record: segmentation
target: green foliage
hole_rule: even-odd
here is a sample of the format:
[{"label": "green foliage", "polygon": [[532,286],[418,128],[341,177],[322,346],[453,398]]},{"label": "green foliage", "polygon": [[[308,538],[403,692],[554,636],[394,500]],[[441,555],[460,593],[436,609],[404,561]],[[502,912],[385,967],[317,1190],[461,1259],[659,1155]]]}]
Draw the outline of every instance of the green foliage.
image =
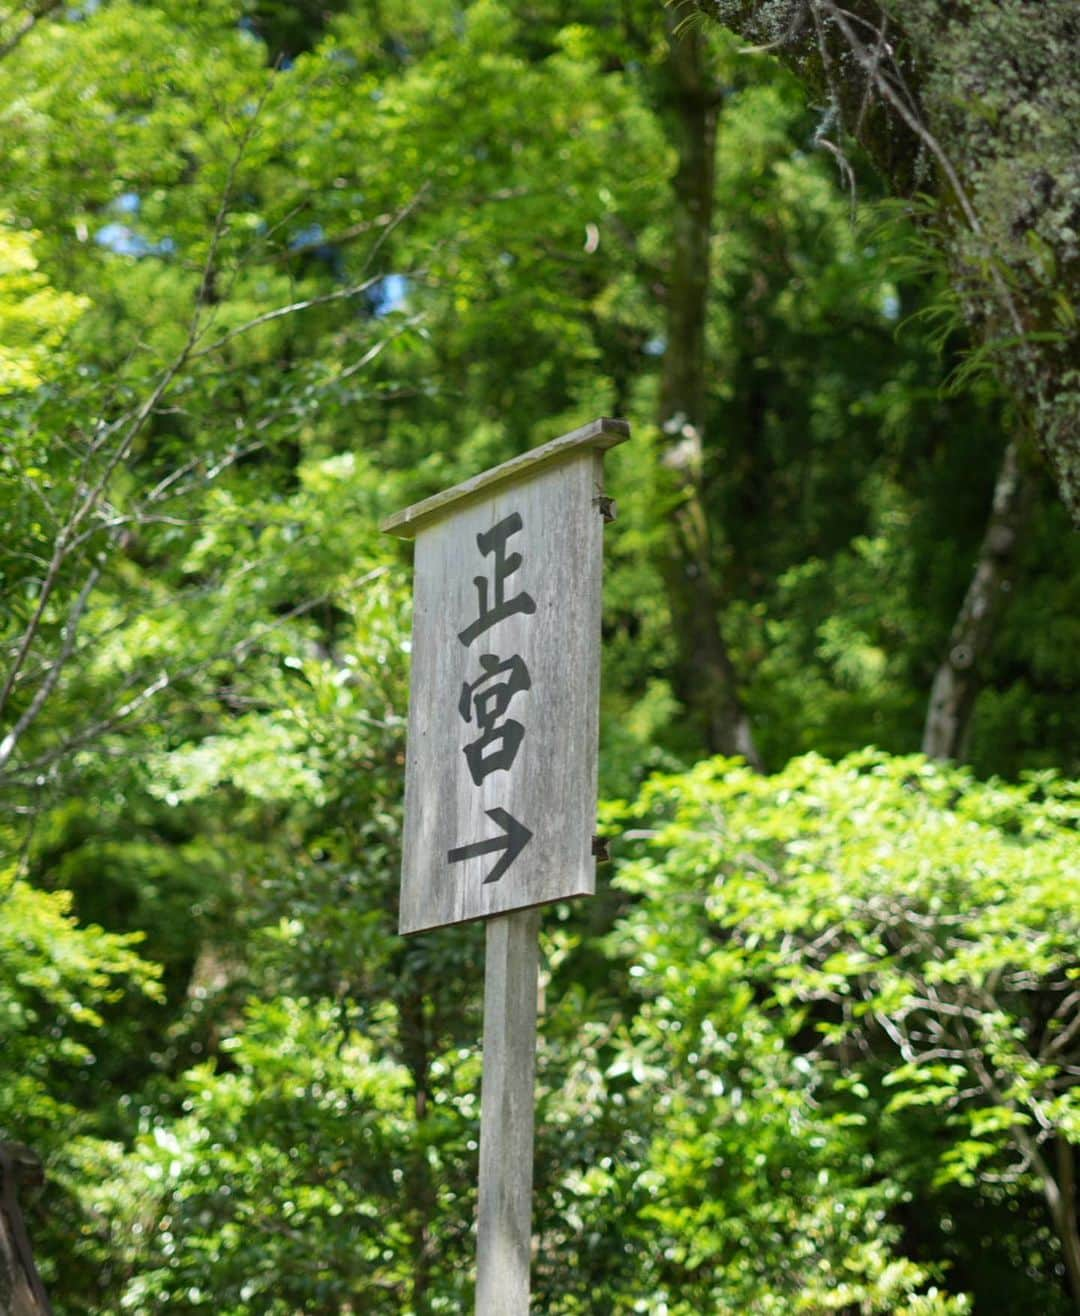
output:
[{"label": "green foliage", "polygon": [[[810,1256],[890,1310],[898,1296],[872,1296],[886,1274],[918,1286],[916,1275],[888,1269],[887,1250],[898,1238],[884,1221],[919,1214],[937,1260],[957,1263],[984,1311],[1009,1310],[994,1293],[1003,1276],[992,1268],[977,1279],[962,1251],[979,1240],[952,1240],[944,1223],[950,1183],[1020,1209],[1055,1183],[1054,1144],[1077,1139],[1075,946],[1077,939],[1076,788],[1048,774],[1011,787],[911,758],[865,753],[833,765],[809,755],[768,779],[723,759],[650,783],[635,806],[613,815],[609,826],[648,823],[648,845],[621,870],[619,883],[636,901],[611,937],[612,950],[632,961],[630,975],[642,1001],[631,1035],[640,1052],[679,1058],[665,1094],[672,1147],[655,1168],[673,1255],[695,1277],[708,1256],[722,1294],[732,1281],[740,1237],[754,1238],[754,1252],[741,1262],[758,1285],[794,1266],[795,1290],[812,1293],[815,1280],[799,1274],[802,1239],[817,1239]],[[686,1221],[711,1221],[696,1250],[686,1251]],[[769,1310],[747,1289],[730,1310]],[[1058,1298],[1050,1284],[1035,1304],[1056,1311]],[[727,1180],[744,1205],[734,1214],[724,1193]]]},{"label": "green foliage", "polygon": [[824,131],[849,133],[869,154],[897,198],[922,191],[918,209],[933,222],[932,244],[949,265],[953,301],[980,340],[956,375],[966,382],[991,373],[1012,390],[1052,470],[1061,497],[1075,523],[1080,512],[1080,430],[1078,426],[1077,213],[1078,184],[1074,145],[1080,126],[1080,99],[1068,60],[1076,44],[1075,7],[1070,0],[964,0],[875,0],[851,9],[796,0],[703,0],[694,7],[779,56],[802,77],[815,100],[828,107],[821,130],[823,144],[840,154]]},{"label": "green foliage", "polygon": [[140,1137],[116,1181],[97,1194],[100,1207],[111,1215],[132,1276],[120,1299],[119,1310],[244,1313],[346,1308],[350,1297],[383,1293],[386,1310],[398,1309],[411,1262],[407,1231],[378,1208],[394,1197],[413,1131],[408,1115],[408,1074],[390,1061],[375,1058],[371,1041],[342,1026],[333,1003],[280,997],[271,1002],[250,1002],[235,1034],[221,1043],[223,1072],[208,1062],[183,1077],[184,1114],[174,1122],[157,1124]]},{"label": "green foliage", "polygon": [[142,1008],[161,999],[158,969],[136,952],[142,933],[117,934],[75,922],[70,892],[36,890],[7,871],[0,892],[0,1017],[5,1077],[0,1086],[0,1138],[28,1143],[47,1163],[55,1183],[46,1205],[39,1200],[30,1211],[30,1230],[39,1243],[45,1276],[56,1279],[59,1259],[64,1256],[64,1283],[89,1293],[97,1283],[91,1243],[97,1226],[81,1195],[89,1177],[110,1159],[110,1145],[102,1139],[110,1130],[110,1106],[116,1095],[99,1072],[99,1060],[136,1045],[139,1032],[127,1024],[136,1000]]},{"label": "green foliage", "polygon": [[[729,641],[759,740],[771,764],[816,749],[772,778],[710,763],[672,688],[678,646],[660,569],[676,507],[656,421],[672,231],[664,16],[654,5],[415,4],[113,3],[43,19],[0,64],[0,446],[3,841],[11,862],[0,924],[1,1130],[45,1151],[52,1180],[30,1223],[57,1312],[461,1312],[471,1301],[482,929],[459,928],[404,943],[395,933],[409,639],[408,571],[376,529],[383,514],[600,413],[628,415],[636,436],[606,463],[620,511],[606,543],[603,791],[639,802],[609,807],[612,828],[630,831],[616,887],[546,919],[536,1199],[536,1307],[548,1313],[958,1312],[1060,1309],[1056,1246],[1022,1140],[1075,1139],[1067,977],[1076,895],[1067,863],[1076,799],[1050,771],[1012,786],[877,753],[828,763],[871,742],[901,752],[917,745],[922,706],[979,542],[1005,421],[991,388],[941,395],[950,352],[914,313],[936,298],[933,280],[891,262],[911,242],[901,220],[861,227],[812,144],[817,125],[790,80],[719,41],[709,55],[725,89],[719,116],[705,491]],[[1042,509],[1023,545],[1015,592],[973,721],[971,758],[983,776],[1072,766],[1066,693],[1078,670],[1063,519]],[[935,1058],[922,1035],[960,1017],[975,1045]]]},{"label": "green foliage", "polygon": [[59,293],[49,287],[34,255],[32,236],[11,229],[0,217],[0,339],[0,393],[31,389],[40,384],[49,354],[56,351],[65,333],[88,302],[74,295]]},{"label": "green foliage", "polygon": [[919,0],[900,6],[887,4],[901,19],[924,66],[923,100],[934,129],[964,187],[968,208],[977,215],[977,223],[951,226],[949,252],[968,293],[964,299],[968,318],[985,327],[988,353],[1034,404],[1034,425],[1055,467],[1062,495],[1075,516],[1080,475],[1077,419],[1079,346],[1076,269],[1080,248],[1075,220],[1080,191],[1073,146],[1080,123],[1080,93],[1061,61],[1076,40],[1074,8],[1065,0],[1050,0],[1036,7],[974,0],[957,13],[939,0]]},{"label": "green foliage", "polygon": [[115,935],[93,925],[79,927],[71,913],[72,897],[65,891],[48,893],[9,878],[3,896],[3,918],[0,922],[0,953],[3,1026],[9,1079],[0,1093],[0,1127],[6,1135],[54,1143],[59,1130],[54,1126],[70,1122],[79,1111],[72,1098],[83,1094],[88,1085],[86,1070],[94,1064],[95,1037],[105,1026],[109,1007],[127,993],[158,996],[155,967],[141,958],[133,948],[142,938],[141,934]]}]

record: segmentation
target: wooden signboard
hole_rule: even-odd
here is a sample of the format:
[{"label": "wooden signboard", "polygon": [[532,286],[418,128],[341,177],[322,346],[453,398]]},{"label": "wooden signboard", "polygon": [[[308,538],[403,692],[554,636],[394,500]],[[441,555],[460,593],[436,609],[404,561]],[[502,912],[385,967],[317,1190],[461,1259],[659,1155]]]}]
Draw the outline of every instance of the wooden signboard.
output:
[{"label": "wooden signboard", "polygon": [[602,538],[606,505],[602,480],[602,452],[629,437],[626,423],[603,418],[391,517],[383,529],[415,540],[414,608],[400,930],[408,934],[593,892],[595,866],[591,844],[595,826]]},{"label": "wooden signboard", "polygon": [[400,930],[406,934],[486,917],[483,1074],[479,1169],[476,1316],[527,1316],[529,1300],[534,1071],[540,911],[544,903],[593,892],[598,715],[602,529],[612,512],[602,484],[602,453],[630,436],[626,423],[602,418],[391,517],[382,529],[416,541],[412,665],[407,752]]}]

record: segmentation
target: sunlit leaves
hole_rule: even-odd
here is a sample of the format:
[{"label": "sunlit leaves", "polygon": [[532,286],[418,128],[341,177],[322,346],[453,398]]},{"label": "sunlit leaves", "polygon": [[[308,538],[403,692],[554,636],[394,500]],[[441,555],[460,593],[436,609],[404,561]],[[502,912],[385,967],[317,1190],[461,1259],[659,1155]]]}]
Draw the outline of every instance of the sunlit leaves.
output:
[{"label": "sunlit leaves", "polygon": [[[672,1089],[697,1110],[698,1128],[743,1127],[738,1150],[766,1139],[760,1173],[779,1163],[795,1185],[819,1147],[843,1192],[868,1190],[867,1169],[888,1170],[879,1207],[887,1220],[893,1193],[916,1193],[929,1203],[951,1183],[983,1198],[1004,1183],[1015,1202],[1051,1193],[1053,1170],[1038,1150],[1075,1129],[1078,1000],[1070,973],[1080,932],[1073,786],[1051,777],[981,785],[964,773],[925,762],[864,753],[833,766],[810,755],[770,779],[727,762],[705,763],[686,775],[655,779],[623,822],[637,852],[619,876],[637,903],[611,936],[612,948],[633,961],[630,980],[643,1002],[634,1030],[641,1043],[661,1035],[672,1064]],[[774,1209],[777,1189],[756,1179],[756,1166],[746,1164],[737,1183],[759,1210]],[[662,1170],[669,1195],[693,1192],[681,1168],[684,1152],[673,1147]],[[767,1145],[773,1128],[796,1139],[789,1154],[774,1162]],[[717,1161],[712,1148],[697,1153],[697,1176]],[[723,1256],[725,1232],[718,1226],[713,1245]]]}]

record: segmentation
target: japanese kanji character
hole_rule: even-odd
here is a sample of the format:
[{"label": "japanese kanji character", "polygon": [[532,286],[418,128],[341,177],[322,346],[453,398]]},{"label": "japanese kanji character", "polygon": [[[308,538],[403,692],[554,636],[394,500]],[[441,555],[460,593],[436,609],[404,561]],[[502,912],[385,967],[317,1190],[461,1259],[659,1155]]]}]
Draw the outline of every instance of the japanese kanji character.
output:
[{"label": "japanese kanji character", "polygon": [[486,532],[477,533],[477,545],[485,556],[494,555],[492,579],[482,576],[475,577],[474,582],[477,588],[479,615],[476,620],[459,633],[459,639],[466,646],[500,620],[516,613],[533,614],[536,610],[535,600],[524,590],[508,600],[505,596],[506,580],[521,567],[522,557],[519,553],[506,554],[506,540],[523,529],[521,515],[515,511]]},{"label": "japanese kanji character", "polygon": [[459,704],[460,715],[467,723],[474,719],[481,734],[478,739],[464,747],[464,752],[474,784],[479,785],[490,772],[511,768],[524,734],[522,723],[504,716],[514,695],[531,689],[531,679],[524,661],[517,654],[502,662],[496,655],[488,653],[479,657],[484,674],[471,683],[463,683]]}]

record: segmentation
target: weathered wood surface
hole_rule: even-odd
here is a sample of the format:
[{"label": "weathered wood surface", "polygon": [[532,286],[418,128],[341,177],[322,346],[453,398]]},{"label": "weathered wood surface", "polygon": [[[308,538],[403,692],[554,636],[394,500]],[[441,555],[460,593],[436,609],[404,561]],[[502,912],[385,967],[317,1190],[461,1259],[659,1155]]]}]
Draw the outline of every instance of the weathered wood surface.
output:
[{"label": "weathered wood surface", "polygon": [[[590,842],[595,828],[602,550],[602,454],[597,445],[620,441],[602,428],[585,427],[593,438],[562,441],[555,460],[521,461],[510,474],[439,507],[435,520],[428,517],[416,538],[411,692],[407,755],[400,931],[405,934],[593,892],[596,875]],[[510,766],[477,773],[480,709],[468,706],[487,669],[503,668],[485,679],[508,683],[511,662],[516,689],[499,709],[499,726],[515,721],[520,739]],[[470,633],[495,595],[528,601],[475,635]],[[521,851],[496,871],[511,842]],[[487,536],[501,527],[503,539],[497,552]],[[499,561],[506,569],[497,582]]]},{"label": "weathered wood surface", "polygon": [[486,930],[486,955],[480,1152],[476,1316],[525,1316],[529,1309],[533,1156],[534,1084],[540,911],[525,910],[490,920]]},{"label": "weathered wood surface", "polygon": [[599,418],[586,425],[537,447],[446,490],[440,492],[391,516],[382,522],[381,530],[403,538],[412,538],[425,526],[479,496],[492,493],[498,485],[536,473],[545,466],[557,463],[581,449],[601,451],[626,441],[630,435],[629,423],[611,418]]}]

